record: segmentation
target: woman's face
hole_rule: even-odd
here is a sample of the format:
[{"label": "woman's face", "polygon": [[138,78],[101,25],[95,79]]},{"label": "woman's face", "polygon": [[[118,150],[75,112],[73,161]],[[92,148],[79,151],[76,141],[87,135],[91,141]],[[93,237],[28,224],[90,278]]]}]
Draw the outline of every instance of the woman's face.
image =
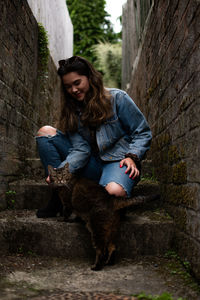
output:
[{"label": "woman's face", "polygon": [[89,85],[89,81],[87,77],[88,76],[80,75],[76,72],[71,72],[62,76],[62,80],[65,88],[68,94],[69,94],[75,99],[79,101],[83,101],[85,98],[86,94],[88,91],[90,87]]}]

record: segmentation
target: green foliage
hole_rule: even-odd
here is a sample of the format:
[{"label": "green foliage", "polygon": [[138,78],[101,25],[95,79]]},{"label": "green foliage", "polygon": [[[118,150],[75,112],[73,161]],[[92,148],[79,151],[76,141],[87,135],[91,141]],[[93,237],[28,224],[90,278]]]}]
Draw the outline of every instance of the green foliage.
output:
[{"label": "green foliage", "polygon": [[189,262],[187,261],[182,261],[181,257],[175,252],[175,251],[172,250],[168,251],[165,255],[165,257],[170,258],[176,259],[184,268],[187,272],[191,272],[191,266]]},{"label": "green foliage", "polygon": [[141,181],[147,181],[158,182],[158,180],[155,173],[155,169],[153,168],[152,167],[150,175],[148,174],[143,174],[141,177]]},{"label": "green foliage", "polygon": [[6,192],[6,195],[15,195],[17,193],[14,191],[10,190]]},{"label": "green foliage", "polygon": [[[174,298],[173,299],[171,295],[167,293],[163,293],[162,295],[158,296],[147,295],[144,293],[140,293],[142,294],[136,295],[136,296],[138,300],[173,300]],[[183,298],[179,298],[176,300],[183,300]]]},{"label": "green foliage", "polygon": [[177,275],[183,279],[184,279],[184,284],[187,286],[189,286],[199,293],[200,291],[200,287],[198,283],[199,282],[196,282],[192,275],[192,269],[190,263],[186,260],[183,261],[179,255],[173,250],[169,251],[165,254],[165,257],[170,259],[168,266],[169,269],[171,274],[175,276]]},{"label": "green foliage", "polygon": [[10,209],[14,209],[15,203],[16,201],[15,200],[16,192],[12,190],[10,190],[5,193],[6,195],[7,208]]},{"label": "green foliage", "polygon": [[114,33],[111,22],[106,18],[109,16],[105,9],[106,0],[95,0],[91,1],[85,0],[66,0],[67,5],[72,22],[74,31],[74,55],[78,55],[82,56],[86,58],[93,63],[96,59],[94,54],[92,50],[92,46],[99,43],[99,41],[117,42],[118,38],[118,34]]},{"label": "green foliage", "polygon": [[107,43],[100,42],[100,43],[94,46],[93,45],[94,52],[97,58],[95,64],[94,64],[97,69],[101,72],[102,72],[105,86],[109,87],[113,87],[120,88],[121,86],[121,66],[122,52],[121,43],[119,42],[115,44]]},{"label": "green foliage", "polygon": [[41,70],[41,71],[45,72],[47,69],[48,61],[50,52],[49,51],[48,44],[49,44],[48,40],[48,36],[47,32],[44,27],[41,23],[38,23],[38,48],[39,62]]}]

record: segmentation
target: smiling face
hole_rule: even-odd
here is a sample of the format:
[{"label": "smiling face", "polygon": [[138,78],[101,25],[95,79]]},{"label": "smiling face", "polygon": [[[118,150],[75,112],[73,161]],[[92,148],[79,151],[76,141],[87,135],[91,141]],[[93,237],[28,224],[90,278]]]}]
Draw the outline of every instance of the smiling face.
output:
[{"label": "smiling face", "polygon": [[90,88],[89,83],[88,77],[83,75],[80,75],[76,72],[71,72],[62,76],[62,80],[65,88],[68,94],[69,94],[75,99],[79,101],[83,101],[84,100],[86,95]]}]

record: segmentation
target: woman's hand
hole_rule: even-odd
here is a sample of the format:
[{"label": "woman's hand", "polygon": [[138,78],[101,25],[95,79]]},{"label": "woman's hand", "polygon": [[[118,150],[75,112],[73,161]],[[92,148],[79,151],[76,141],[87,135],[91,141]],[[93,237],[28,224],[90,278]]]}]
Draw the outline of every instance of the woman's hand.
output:
[{"label": "woman's hand", "polygon": [[129,177],[133,179],[134,179],[138,176],[139,176],[140,173],[136,166],[135,162],[130,158],[128,158],[130,157],[126,158],[120,161],[120,168],[124,166],[124,165],[128,167],[127,168],[125,172],[126,173],[130,172]]}]

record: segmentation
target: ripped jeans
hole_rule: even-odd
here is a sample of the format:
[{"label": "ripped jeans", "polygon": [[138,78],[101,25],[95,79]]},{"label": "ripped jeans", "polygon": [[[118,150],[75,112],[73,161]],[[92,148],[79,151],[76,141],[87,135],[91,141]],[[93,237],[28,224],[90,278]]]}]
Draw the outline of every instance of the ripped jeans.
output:
[{"label": "ripped jeans", "polygon": [[[102,161],[98,155],[91,155],[89,160],[85,167],[77,171],[79,175],[98,182],[101,186],[105,187],[108,183],[113,182],[121,185],[126,192],[128,197],[130,198],[133,187],[137,184],[138,180],[129,178],[129,175],[125,173],[126,165],[120,168],[119,161],[112,162]],[[70,152],[71,146],[70,142],[66,135],[61,132],[58,129],[56,135],[40,136],[36,136],[36,140],[39,154],[40,158],[45,170],[45,175],[48,176],[48,165],[51,165],[56,168],[64,166],[66,162],[66,158]]]}]

